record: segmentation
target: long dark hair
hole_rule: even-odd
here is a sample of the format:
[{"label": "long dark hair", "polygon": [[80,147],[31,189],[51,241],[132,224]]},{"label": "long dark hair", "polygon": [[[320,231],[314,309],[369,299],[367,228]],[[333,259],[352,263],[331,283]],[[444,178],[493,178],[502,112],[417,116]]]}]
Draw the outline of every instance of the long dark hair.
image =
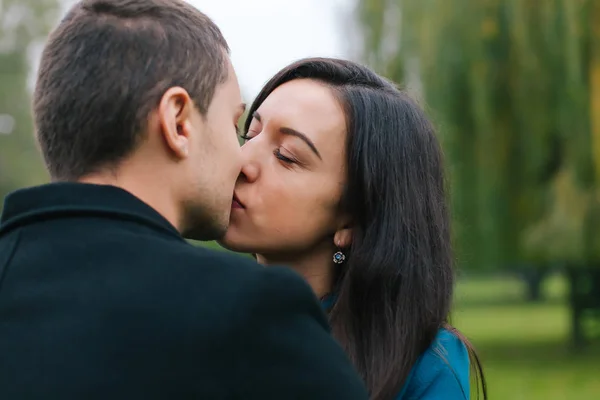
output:
[{"label": "long dark hair", "polygon": [[[352,245],[345,250],[347,260],[338,271],[335,287],[337,299],[329,314],[334,336],[342,345],[369,388],[372,399],[387,400],[396,397],[418,358],[433,342],[440,328],[445,327],[455,334],[467,347],[476,376],[477,390],[487,397],[481,366],[473,348],[466,338],[448,324],[453,294],[454,276],[449,213],[447,203],[442,153],[432,125],[420,107],[409,97],[390,82],[363,66],[347,60],[312,58],[298,61],[283,69],[264,86],[248,111],[251,116],[277,86],[296,79],[313,79],[329,86],[345,111],[347,128],[347,183],[340,207],[351,216],[353,223]],[[250,117],[244,126],[247,132],[251,121]]]}]

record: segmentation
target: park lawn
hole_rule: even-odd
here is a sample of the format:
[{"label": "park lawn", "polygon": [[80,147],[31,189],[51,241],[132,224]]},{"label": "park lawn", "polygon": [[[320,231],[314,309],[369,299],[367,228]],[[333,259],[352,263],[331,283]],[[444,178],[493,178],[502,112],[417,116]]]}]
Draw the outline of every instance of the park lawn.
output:
[{"label": "park lawn", "polygon": [[198,244],[211,249],[216,250],[218,250],[227,251],[222,247],[215,241],[210,241],[208,242],[195,242]]},{"label": "park lawn", "polygon": [[569,347],[568,337],[569,327],[569,312],[564,303],[564,282],[557,276],[548,281],[548,300],[538,304],[527,304],[519,300],[521,291],[519,281],[503,278],[481,278],[461,282],[457,288],[456,304],[452,322],[471,339],[478,350],[484,365],[490,399],[533,400],[559,400],[600,399],[600,345],[596,344],[576,354]]}]

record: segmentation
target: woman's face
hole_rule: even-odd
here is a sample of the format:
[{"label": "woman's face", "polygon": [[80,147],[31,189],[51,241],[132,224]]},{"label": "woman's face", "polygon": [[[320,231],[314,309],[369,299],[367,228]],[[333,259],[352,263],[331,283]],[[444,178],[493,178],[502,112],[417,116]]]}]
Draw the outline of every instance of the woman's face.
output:
[{"label": "woman's face", "polygon": [[333,235],[342,223],[338,208],[344,185],[346,172],[345,161],[346,126],[344,112],[328,87],[316,81],[305,79],[299,79],[281,85],[270,94],[254,114],[247,134],[250,139],[242,146],[243,164],[242,171],[236,184],[229,229],[221,243],[232,250],[267,255],[282,255],[308,251],[324,244],[333,246]]}]

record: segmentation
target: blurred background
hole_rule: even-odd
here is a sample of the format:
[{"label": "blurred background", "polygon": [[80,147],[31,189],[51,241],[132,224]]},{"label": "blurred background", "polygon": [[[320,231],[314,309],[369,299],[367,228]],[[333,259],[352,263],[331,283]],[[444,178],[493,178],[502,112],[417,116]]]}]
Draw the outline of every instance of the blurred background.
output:
[{"label": "blurred background", "polygon": [[[459,275],[453,323],[466,334],[480,351],[492,399],[600,399],[600,0],[189,0],[216,21],[228,41],[246,101],[251,102],[264,82],[279,69],[298,58],[318,55],[350,58],[367,64],[408,90],[420,100],[438,127],[447,157]],[[29,107],[37,61],[46,36],[73,0],[0,0],[0,198],[18,188],[48,181],[35,142]]]}]

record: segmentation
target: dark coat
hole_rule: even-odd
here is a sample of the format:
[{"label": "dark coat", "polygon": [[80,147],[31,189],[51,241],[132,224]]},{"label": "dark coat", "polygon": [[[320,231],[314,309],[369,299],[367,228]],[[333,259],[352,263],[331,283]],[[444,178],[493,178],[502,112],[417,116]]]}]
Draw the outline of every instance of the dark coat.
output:
[{"label": "dark coat", "polygon": [[112,400],[117,399],[367,399],[364,387],[342,350],[331,337],[326,319],[318,301],[307,284],[291,270],[277,267],[263,268],[248,258],[192,246],[156,211],[129,193],[116,187],[70,183],[56,183],[18,191],[6,198],[0,226],[0,399]]}]

